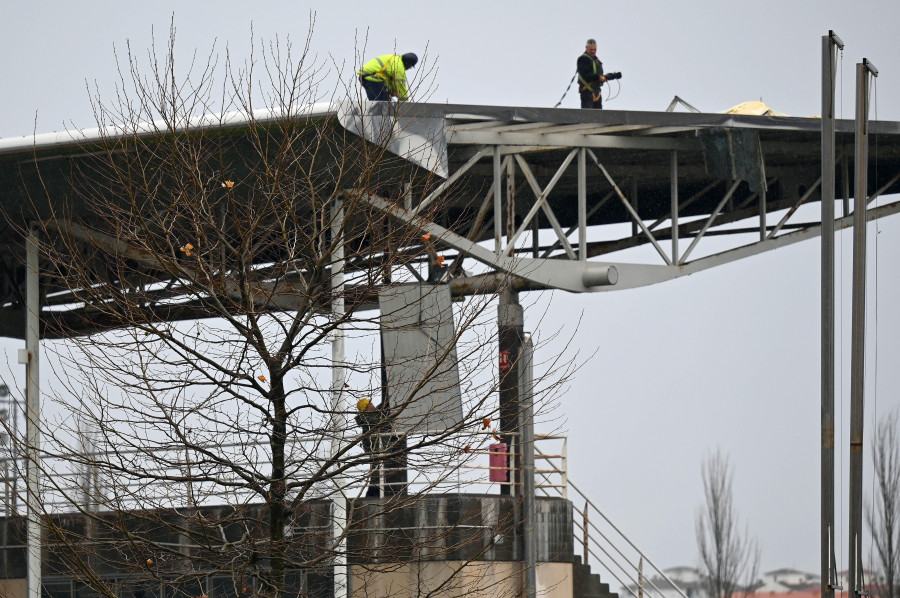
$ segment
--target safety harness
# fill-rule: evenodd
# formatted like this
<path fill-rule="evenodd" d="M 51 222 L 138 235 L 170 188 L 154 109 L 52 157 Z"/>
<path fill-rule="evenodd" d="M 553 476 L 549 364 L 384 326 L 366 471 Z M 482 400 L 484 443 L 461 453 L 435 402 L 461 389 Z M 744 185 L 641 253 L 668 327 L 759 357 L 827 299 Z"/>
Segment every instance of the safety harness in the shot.
<path fill-rule="evenodd" d="M 400 79 L 392 78 L 386 73 L 388 65 L 380 59 L 380 57 L 373 58 L 378 62 L 380 69 L 373 73 L 369 73 L 364 70 L 360 70 L 359 75 L 370 81 L 376 82 L 380 80 L 385 81 L 405 82 L 405 79 Z"/>
<path fill-rule="evenodd" d="M 360 70 L 359 74 L 367 79 L 367 80 L 375 82 L 388 79 L 386 72 L 387 66 L 380 58 L 379 56 L 374 59 L 379 63 L 380 69 L 374 73 L 369 73 L 364 70 Z"/>
<path fill-rule="evenodd" d="M 601 89 L 599 89 L 595 92 L 589 82 L 578 72 L 578 77 L 581 87 L 580 91 L 587 90 L 592 93 L 593 101 L 596 102 L 601 98 Z M 586 52 L 583 55 L 588 57 L 591 60 L 593 68 L 593 74 L 597 75 L 597 66 L 600 61 Z"/>

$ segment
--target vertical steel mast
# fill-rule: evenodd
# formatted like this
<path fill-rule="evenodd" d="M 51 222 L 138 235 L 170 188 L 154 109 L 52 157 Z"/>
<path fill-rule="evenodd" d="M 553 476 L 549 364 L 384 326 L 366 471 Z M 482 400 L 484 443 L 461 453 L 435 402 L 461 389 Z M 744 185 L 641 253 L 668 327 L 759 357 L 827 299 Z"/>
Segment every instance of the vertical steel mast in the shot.
<path fill-rule="evenodd" d="M 877 76 L 878 70 L 865 59 L 856 65 L 856 120 L 855 165 L 856 184 L 854 214 L 853 258 L 852 325 L 850 463 L 850 488 L 848 589 L 851 598 L 859 597 L 865 589 L 861 587 L 862 553 L 861 539 L 862 521 L 863 434 L 864 422 L 865 325 L 866 284 L 867 198 L 869 84 L 870 75 Z"/>
<path fill-rule="evenodd" d="M 843 42 L 832 30 L 822 38 L 822 100 L 821 167 L 822 171 L 821 204 L 821 379 L 821 561 L 822 598 L 834 598 L 833 572 L 831 567 L 834 542 L 834 346 L 835 330 L 834 307 L 834 226 L 835 176 L 835 105 L 836 55 L 838 49 L 843 50 Z"/>

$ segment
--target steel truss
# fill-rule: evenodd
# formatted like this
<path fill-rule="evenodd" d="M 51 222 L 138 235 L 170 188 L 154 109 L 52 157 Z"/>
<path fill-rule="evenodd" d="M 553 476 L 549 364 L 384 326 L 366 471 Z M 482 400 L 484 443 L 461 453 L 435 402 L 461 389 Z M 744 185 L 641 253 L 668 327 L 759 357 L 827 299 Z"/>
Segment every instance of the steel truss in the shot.
<path fill-rule="evenodd" d="M 819 136 L 817 119 L 789 119 L 783 128 L 775 117 L 697 124 L 614 124 L 621 116 L 604 114 L 608 123 L 496 120 L 475 115 L 448 113 L 442 134 L 447 140 L 451 169 L 448 177 L 419 200 L 402 205 L 367 193 L 368 203 L 403 222 L 414 223 L 449 251 L 458 252 L 453 266 L 470 257 L 492 271 L 524 279 L 529 288 L 554 288 L 575 292 L 596 292 L 632 288 L 671 280 L 818 236 L 822 225 L 811 210 L 800 209 L 821 199 L 822 178 L 818 163 L 818 146 L 806 142 Z M 752 130 L 759 148 L 755 166 L 762 182 L 755 191 L 752 179 L 732 170 L 732 177 L 716 176 L 701 164 L 710 157 L 698 137 L 711 129 L 730 135 L 732 129 Z M 485 187 L 487 194 L 472 201 L 479 209 L 466 234 L 423 217 L 438 203 L 459 201 L 458 194 Z M 878 186 L 869 193 L 868 205 L 887 192 L 896 193 L 900 179 L 900 162 L 883 161 Z M 868 211 L 869 220 L 898 212 L 900 204 L 892 203 Z M 668 113 L 662 120 L 690 121 L 693 115 Z M 845 212 L 835 228 L 844 229 L 852 223 Z M 643 194 L 653 195 L 653 207 L 640 204 Z M 895 156 L 898 149 L 893 146 L 881 156 Z M 849 202 L 847 180 L 843 180 L 845 202 Z M 741 158 L 736 150 L 730 157 L 736 164 Z M 660 188 L 668 193 L 662 206 Z M 752 129 L 772 125 L 771 131 Z M 808 135 L 796 129 L 809 128 Z M 844 152 L 845 166 L 850 152 Z"/>

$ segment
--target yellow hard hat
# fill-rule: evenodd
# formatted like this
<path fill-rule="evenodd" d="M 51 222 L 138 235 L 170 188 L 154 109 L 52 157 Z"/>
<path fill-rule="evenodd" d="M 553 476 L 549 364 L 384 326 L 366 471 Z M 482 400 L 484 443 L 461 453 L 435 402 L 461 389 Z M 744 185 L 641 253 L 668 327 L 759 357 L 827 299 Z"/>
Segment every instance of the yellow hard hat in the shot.
<path fill-rule="evenodd" d="M 368 398 L 364 398 L 360 400 L 359 400 L 357 404 L 357 406 L 358 410 L 362 412 L 367 410 L 368 406 L 371 404 L 371 400 Z"/>

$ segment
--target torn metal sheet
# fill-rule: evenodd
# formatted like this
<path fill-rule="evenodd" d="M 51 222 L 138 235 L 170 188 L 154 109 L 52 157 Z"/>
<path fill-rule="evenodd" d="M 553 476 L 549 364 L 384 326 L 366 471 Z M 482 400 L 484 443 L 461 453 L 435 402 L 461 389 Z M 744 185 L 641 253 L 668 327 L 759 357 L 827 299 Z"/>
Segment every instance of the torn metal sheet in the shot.
<path fill-rule="evenodd" d="M 748 183 L 751 191 L 759 193 L 765 188 L 766 176 L 762 150 L 758 131 L 749 129 L 735 129 L 714 128 L 699 131 L 698 136 L 702 145 L 706 171 L 711 176 L 732 180 L 743 180 Z"/>
<path fill-rule="evenodd" d="M 338 112 L 339 123 L 347 130 L 387 149 L 393 153 L 406 159 L 426 169 L 443 178 L 447 178 L 449 174 L 447 151 L 447 143 L 444 117 L 425 116 L 422 112 L 421 105 L 390 102 L 364 102 L 356 105 L 344 104 Z"/>
<path fill-rule="evenodd" d="M 386 288 L 380 293 L 379 304 L 381 313 L 382 341 L 386 369 L 388 406 L 395 417 L 392 428 L 398 433 L 435 433 L 445 431 L 462 421 L 462 409 L 456 348 L 456 340 L 449 285 L 403 284 Z"/>

